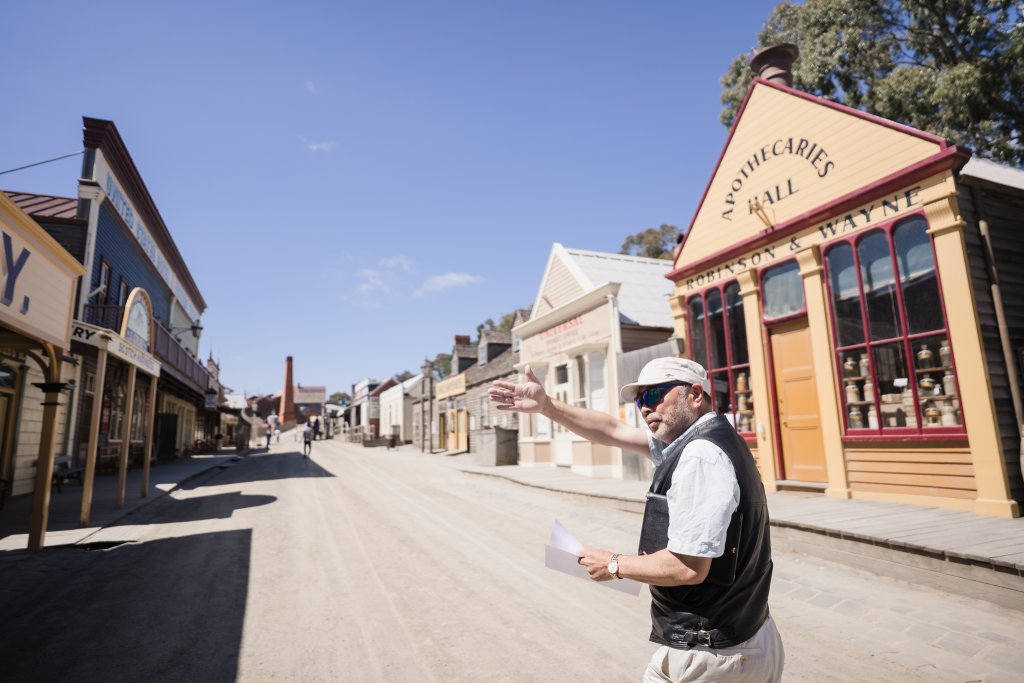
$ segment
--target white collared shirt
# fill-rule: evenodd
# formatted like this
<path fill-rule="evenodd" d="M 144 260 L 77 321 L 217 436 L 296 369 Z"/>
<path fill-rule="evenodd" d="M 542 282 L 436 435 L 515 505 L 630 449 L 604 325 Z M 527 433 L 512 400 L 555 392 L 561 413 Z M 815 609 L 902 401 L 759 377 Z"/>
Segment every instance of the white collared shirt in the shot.
<path fill-rule="evenodd" d="M 670 517 L 668 535 L 668 549 L 674 553 L 700 557 L 720 557 L 724 552 L 726 536 L 731 517 L 740 502 L 740 490 L 733 465 L 727 454 L 716 445 L 705 439 L 694 439 L 684 448 L 672 477 L 672 482 L 667 494 Z M 666 444 L 650 434 L 648 438 L 652 460 L 656 466 L 674 453 L 675 448 L 696 426 L 717 416 L 713 411 L 702 416 L 671 444 Z"/>

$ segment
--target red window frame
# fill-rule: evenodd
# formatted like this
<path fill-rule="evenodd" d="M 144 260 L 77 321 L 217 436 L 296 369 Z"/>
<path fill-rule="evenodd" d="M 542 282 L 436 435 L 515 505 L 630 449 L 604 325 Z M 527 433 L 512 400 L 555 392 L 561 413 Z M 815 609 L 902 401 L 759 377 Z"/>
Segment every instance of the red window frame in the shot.
<path fill-rule="evenodd" d="M 926 426 L 923 404 L 929 397 L 922 398 L 919 380 L 922 375 L 936 375 L 948 368 L 919 368 L 914 343 L 920 340 L 945 337 L 950 347 L 950 367 L 956 386 L 955 397 L 960 395 L 955 359 L 949 335 L 948 321 L 933 238 L 929 238 L 942 318 L 942 326 L 923 332 L 911 333 L 908 321 L 902 280 L 897 257 L 894 235 L 897 229 L 913 220 L 923 220 L 927 231 L 928 221 L 922 211 L 848 237 L 830 242 L 822 252 L 822 265 L 827 294 L 837 379 L 841 382 L 838 392 L 842 407 L 842 423 L 844 427 L 843 442 L 872 441 L 928 441 L 966 438 L 966 428 L 963 414 L 965 407 L 959 402 L 960 424 L 956 426 L 936 425 Z M 886 238 L 897 301 L 899 332 L 897 336 L 876 340 L 872 338 L 858 247 L 867 237 L 882 233 Z M 911 391 L 916 424 L 912 426 L 886 426 L 881 406 L 881 394 L 873 348 L 899 344 L 905 357 L 907 379 Z M 828 256 L 835 249 L 844 245 L 849 245 L 853 256 L 853 266 L 857 281 L 858 299 L 864 336 L 862 343 L 841 346 Z M 868 355 L 868 376 L 875 388 L 871 401 L 862 402 L 875 410 L 877 426 L 854 428 L 849 426 L 849 405 L 844 383 L 844 355 L 864 352 Z M 943 400 L 952 400 L 945 396 Z"/>
<path fill-rule="evenodd" d="M 733 362 L 736 354 L 733 348 L 733 338 L 728 301 L 727 290 L 735 287 L 739 303 L 739 310 L 742 316 L 744 304 L 737 280 L 733 280 L 710 287 L 685 298 L 686 309 L 688 332 L 691 343 L 691 358 L 693 355 L 694 319 L 691 313 L 691 303 L 699 298 L 703 307 L 703 327 L 705 359 L 692 358 L 705 367 L 712 382 L 712 407 L 718 414 L 728 415 L 737 432 L 748 440 L 756 439 L 756 412 L 753 405 L 749 355 L 748 349 L 746 362 L 737 364 Z M 707 295 L 716 290 L 721 300 L 722 333 L 725 343 L 726 365 L 712 367 L 713 357 L 708 310 Z M 724 373 L 729 390 L 729 408 L 720 410 L 716 403 L 714 385 L 715 379 Z M 740 371 L 746 374 L 747 390 L 737 390 L 735 379 Z M 747 409 L 739 409 L 738 404 L 740 396 L 746 396 Z M 748 429 L 741 430 L 741 421 L 744 417 L 748 419 Z M 744 334 L 743 343 L 747 342 Z"/>

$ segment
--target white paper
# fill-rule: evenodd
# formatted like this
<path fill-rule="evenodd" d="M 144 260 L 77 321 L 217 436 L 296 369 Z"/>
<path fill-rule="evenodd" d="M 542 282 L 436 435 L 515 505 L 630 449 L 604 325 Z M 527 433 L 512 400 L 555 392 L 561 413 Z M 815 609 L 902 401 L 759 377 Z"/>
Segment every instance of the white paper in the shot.
<path fill-rule="evenodd" d="M 582 543 L 558 521 L 556 520 L 551 533 L 551 545 L 545 545 L 545 566 L 563 573 L 590 581 L 590 576 L 586 568 L 578 563 L 578 551 L 583 549 Z M 642 584 L 636 581 L 625 579 L 618 580 L 613 578 L 609 581 L 593 582 L 598 585 L 610 588 L 636 596 L 640 593 Z"/>
<path fill-rule="evenodd" d="M 551 538 L 550 543 L 554 547 L 572 554 L 578 557 L 578 552 L 583 549 L 583 544 L 556 519 L 551 532 Z"/>

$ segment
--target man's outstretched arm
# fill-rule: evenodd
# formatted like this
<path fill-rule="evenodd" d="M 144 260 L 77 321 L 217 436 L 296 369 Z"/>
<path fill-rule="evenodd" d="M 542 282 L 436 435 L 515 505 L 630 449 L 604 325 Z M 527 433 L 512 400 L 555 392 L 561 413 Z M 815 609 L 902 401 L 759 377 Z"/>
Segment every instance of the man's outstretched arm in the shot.
<path fill-rule="evenodd" d="M 629 426 L 604 412 L 572 406 L 548 396 L 539 380 L 528 365 L 525 370 L 527 381 L 519 384 L 497 381 L 489 389 L 489 397 L 499 410 L 541 414 L 591 442 L 642 453 L 648 453 L 648 437 L 645 429 Z"/>

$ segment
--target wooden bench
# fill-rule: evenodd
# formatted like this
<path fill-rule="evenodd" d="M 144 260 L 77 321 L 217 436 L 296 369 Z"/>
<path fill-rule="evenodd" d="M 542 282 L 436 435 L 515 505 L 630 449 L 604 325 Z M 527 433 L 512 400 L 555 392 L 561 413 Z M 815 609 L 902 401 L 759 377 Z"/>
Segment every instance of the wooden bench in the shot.
<path fill-rule="evenodd" d="M 75 467 L 71 465 L 72 459 L 70 455 L 55 456 L 52 478 L 52 484 L 61 494 L 63 484 L 75 479 L 81 484 L 83 480 L 82 476 L 84 471 L 84 467 Z"/>

